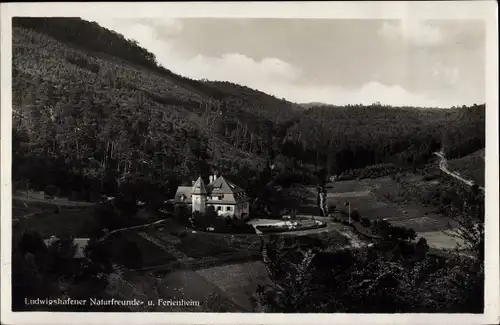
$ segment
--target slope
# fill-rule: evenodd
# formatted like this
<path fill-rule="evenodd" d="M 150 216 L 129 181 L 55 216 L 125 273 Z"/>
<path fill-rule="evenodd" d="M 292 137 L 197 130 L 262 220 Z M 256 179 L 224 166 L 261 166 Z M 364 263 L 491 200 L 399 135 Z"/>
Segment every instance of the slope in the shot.
<path fill-rule="evenodd" d="M 485 156 L 484 158 L 485 150 L 483 149 L 475 152 L 466 156 L 460 158 L 448 160 L 448 169 L 453 172 L 458 172 L 460 176 L 466 179 L 474 181 L 478 186 L 485 187 Z"/>
<path fill-rule="evenodd" d="M 154 55 L 121 35 L 79 18 L 15 18 L 13 32 L 14 178 L 28 180 L 40 188 L 53 183 L 67 190 L 101 191 L 112 192 L 129 182 L 161 188 L 166 196 L 179 182 L 186 182 L 199 174 L 206 175 L 216 169 L 251 192 L 261 193 L 261 186 L 268 183 L 270 175 L 265 166 L 274 166 L 274 174 L 289 181 L 316 182 L 329 174 L 370 165 L 388 163 L 412 167 L 425 164 L 429 157 L 446 142 L 442 131 L 464 140 L 447 146 L 461 154 L 466 154 L 484 147 L 484 105 L 446 110 L 374 105 L 323 106 L 306 108 L 247 87 L 227 82 L 191 80 L 175 74 L 157 64 Z"/>
<path fill-rule="evenodd" d="M 259 157 L 237 148 L 213 132 L 213 126 L 220 117 L 215 100 L 181 85 L 150 71 L 106 56 L 89 54 L 77 47 L 69 46 L 41 33 L 17 27 L 13 29 L 13 75 L 14 147 L 16 163 L 13 171 L 15 178 L 26 178 L 41 186 L 48 183 L 68 183 L 56 180 L 63 174 L 78 183 L 83 182 L 83 178 L 99 179 L 111 174 L 120 181 L 135 175 L 160 182 L 169 177 L 191 177 L 193 173 L 205 171 L 212 165 L 220 165 L 220 158 L 225 157 L 233 162 L 258 161 Z M 40 176 L 48 172 L 38 163 L 45 158 L 49 159 L 52 171 L 46 177 Z M 251 120 L 252 116 L 247 114 L 246 119 Z"/>

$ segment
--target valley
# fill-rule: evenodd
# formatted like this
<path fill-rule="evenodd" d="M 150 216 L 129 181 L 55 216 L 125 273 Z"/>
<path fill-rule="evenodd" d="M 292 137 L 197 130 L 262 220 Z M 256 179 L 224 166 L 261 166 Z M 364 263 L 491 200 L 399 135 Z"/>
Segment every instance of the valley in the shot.
<path fill-rule="evenodd" d="M 241 85 L 224 81 L 193 80 L 176 74 L 159 64 L 152 53 L 113 31 L 79 18 L 14 18 L 13 25 L 12 95 L 13 99 L 12 185 L 13 267 L 18 284 L 34 282 L 17 293 L 15 308 L 22 309 L 22 295 L 45 294 L 58 297 L 69 292 L 75 296 L 96 295 L 155 300 L 167 297 L 197 301 L 201 305 L 185 307 L 145 306 L 139 311 L 228 312 L 359 312 L 370 306 L 369 312 L 420 310 L 456 311 L 472 304 L 454 299 L 478 288 L 481 282 L 475 276 L 482 273 L 484 234 L 485 104 L 447 108 L 396 107 L 376 104 L 328 105 L 317 102 L 302 105 Z M 248 197 L 249 213 L 244 217 L 226 217 L 191 208 L 196 201 L 176 202 L 177 189 L 193 187 L 189 200 L 195 191 L 195 179 L 207 179 L 217 173 L 242 188 Z M 76 258 L 70 243 L 77 239 L 89 244 L 81 257 Z M 467 287 L 456 286 L 456 278 L 468 278 Z M 279 230 L 264 232 L 259 226 L 276 226 Z M 53 245 L 45 245 L 50 238 L 60 239 Z M 327 213 L 319 197 L 323 190 Z"/>

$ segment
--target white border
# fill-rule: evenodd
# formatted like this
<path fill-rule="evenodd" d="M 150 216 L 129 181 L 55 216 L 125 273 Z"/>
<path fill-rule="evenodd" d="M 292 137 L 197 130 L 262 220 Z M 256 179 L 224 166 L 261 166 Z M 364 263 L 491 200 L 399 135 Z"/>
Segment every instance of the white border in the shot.
<path fill-rule="evenodd" d="M 1 147 L 1 250 L 1 323 L 8 324 L 143 324 L 290 324 L 412 324 L 499 324 L 499 268 L 498 149 L 498 5 L 495 1 L 397 2 L 252 2 L 144 3 L 16 3 L 1 4 L 0 10 L 1 14 Z M 410 15 L 414 18 L 429 19 L 481 19 L 485 21 L 487 30 L 486 65 L 486 106 L 487 110 L 486 131 L 486 181 L 486 250 L 485 313 L 481 315 L 459 314 L 393 314 L 389 315 L 373 314 L 284 314 L 150 313 L 14 313 L 10 311 L 11 301 L 10 261 L 11 257 L 11 109 L 11 16 L 87 16 L 107 18 L 114 17 L 166 17 L 287 18 L 313 18 L 404 19 Z"/>

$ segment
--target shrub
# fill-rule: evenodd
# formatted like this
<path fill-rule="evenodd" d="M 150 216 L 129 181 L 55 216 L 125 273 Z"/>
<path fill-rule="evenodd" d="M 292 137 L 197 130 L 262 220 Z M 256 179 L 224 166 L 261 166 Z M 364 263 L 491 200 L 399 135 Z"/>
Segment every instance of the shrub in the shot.
<path fill-rule="evenodd" d="M 58 188 L 56 186 L 52 185 L 49 185 L 45 187 L 44 192 L 47 195 L 53 197 L 57 195 L 58 193 Z"/>
<path fill-rule="evenodd" d="M 416 245 L 417 250 L 421 251 L 426 252 L 429 250 L 429 247 L 426 239 L 422 237 L 420 237 Z"/>
<path fill-rule="evenodd" d="M 255 229 L 254 227 L 250 225 L 245 223 L 244 221 L 235 219 L 237 220 L 235 220 L 232 221 L 230 227 L 231 232 L 235 233 L 246 234 L 251 233 L 255 233 Z"/>
<path fill-rule="evenodd" d="M 361 224 L 366 227 L 370 227 L 371 226 L 371 222 L 367 217 L 366 219 L 365 217 L 361 219 Z"/>
<path fill-rule="evenodd" d="M 360 222 L 359 221 L 361 220 L 361 216 L 357 210 L 353 210 L 351 213 L 351 216 L 352 220 Z"/>

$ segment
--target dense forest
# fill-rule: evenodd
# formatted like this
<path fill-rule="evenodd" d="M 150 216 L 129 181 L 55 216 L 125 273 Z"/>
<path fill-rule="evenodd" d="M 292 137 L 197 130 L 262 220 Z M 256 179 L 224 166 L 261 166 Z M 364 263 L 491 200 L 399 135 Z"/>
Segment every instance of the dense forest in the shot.
<path fill-rule="evenodd" d="M 378 174 L 423 166 L 435 151 L 443 147 L 450 157 L 460 157 L 484 148 L 485 105 L 445 109 L 427 109 L 408 107 L 392 107 L 379 105 L 315 106 L 307 108 L 246 87 L 227 82 L 199 81 L 182 77 L 158 65 L 153 54 L 142 48 L 135 42 L 93 23 L 76 18 L 14 18 L 13 24 L 13 175 L 16 187 L 44 188 L 54 184 L 64 193 L 76 192 L 88 199 L 94 193 L 115 193 L 126 184 L 135 184 L 170 197 L 177 184 L 188 182 L 198 174 L 206 175 L 214 171 L 225 174 L 254 195 L 277 174 L 283 180 L 292 175 L 308 183 L 323 183 L 328 175 L 339 174 L 373 165 L 380 166 Z M 150 191 L 140 190 L 146 197 Z"/>

